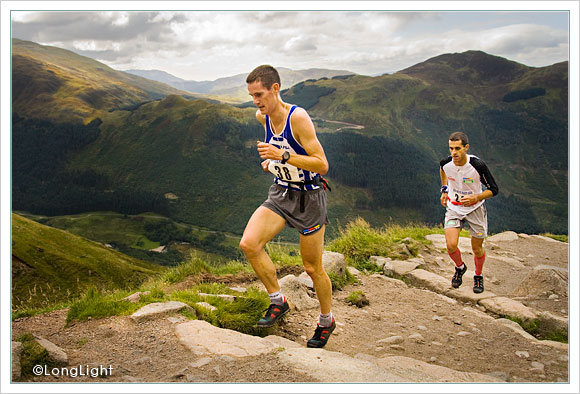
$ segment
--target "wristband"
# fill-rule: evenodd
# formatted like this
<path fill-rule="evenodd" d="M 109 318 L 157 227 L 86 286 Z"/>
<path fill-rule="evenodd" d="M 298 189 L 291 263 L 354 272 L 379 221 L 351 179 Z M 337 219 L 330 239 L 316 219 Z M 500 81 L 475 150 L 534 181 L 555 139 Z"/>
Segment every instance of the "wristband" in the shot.
<path fill-rule="evenodd" d="M 448 193 L 448 185 L 443 185 L 441 188 L 441 193 Z"/>

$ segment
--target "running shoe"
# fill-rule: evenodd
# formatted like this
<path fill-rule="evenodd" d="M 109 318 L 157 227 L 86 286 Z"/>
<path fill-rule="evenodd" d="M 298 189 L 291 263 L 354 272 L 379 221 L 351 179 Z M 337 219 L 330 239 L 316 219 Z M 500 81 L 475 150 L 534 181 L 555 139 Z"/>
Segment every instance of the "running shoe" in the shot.
<path fill-rule="evenodd" d="M 465 273 L 467 270 L 467 266 L 463 263 L 464 268 L 462 269 L 455 267 L 455 273 L 453 277 L 451 282 L 453 288 L 458 288 L 461 286 L 462 282 L 462 277 Z"/>
<path fill-rule="evenodd" d="M 474 275 L 474 283 L 473 292 L 476 293 L 482 293 L 484 290 L 484 286 L 483 281 L 484 283 L 483 276 L 481 275 Z"/>
<path fill-rule="evenodd" d="M 280 305 L 274 304 L 270 304 L 270 305 L 264 317 L 261 318 L 257 323 L 257 327 L 264 327 L 264 328 L 273 326 L 277 321 L 289 311 L 289 306 L 286 300 L 284 303 Z"/>
<path fill-rule="evenodd" d="M 314 348 L 321 348 L 325 346 L 331 334 L 336 327 L 336 324 L 334 318 L 330 327 L 322 327 L 317 324 L 317 327 L 313 336 L 307 343 L 307 347 Z"/>

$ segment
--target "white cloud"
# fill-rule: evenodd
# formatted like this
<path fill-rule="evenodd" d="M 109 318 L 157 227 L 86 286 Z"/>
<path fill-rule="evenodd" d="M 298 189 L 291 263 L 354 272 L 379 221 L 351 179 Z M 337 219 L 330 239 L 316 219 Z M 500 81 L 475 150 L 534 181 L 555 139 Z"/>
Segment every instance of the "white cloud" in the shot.
<path fill-rule="evenodd" d="M 271 11 L 265 12 L 243 11 L 151 12 L 66 12 L 18 13 L 13 16 L 13 33 L 16 37 L 44 43 L 58 43 L 63 47 L 97 59 L 112 67 L 121 69 L 134 68 L 161 69 L 185 79 L 212 79 L 247 72 L 259 64 L 267 63 L 296 69 L 316 67 L 343 69 L 365 74 L 372 74 L 397 71 L 439 54 L 476 49 L 536 66 L 567 60 L 567 18 L 561 13 L 566 26 L 559 28 L 543 25 L 539 16 L 536 23 L 522 23 L 523 13 L 501 14 L 501 18 L 491 19 L 500 13 L 468 14 L 479 22 L 472 26 L 462 26 L 467 13 L 455 13 L 455 23 L 449 23 L 449 14 L 438 12 L 405 12 Z"/>

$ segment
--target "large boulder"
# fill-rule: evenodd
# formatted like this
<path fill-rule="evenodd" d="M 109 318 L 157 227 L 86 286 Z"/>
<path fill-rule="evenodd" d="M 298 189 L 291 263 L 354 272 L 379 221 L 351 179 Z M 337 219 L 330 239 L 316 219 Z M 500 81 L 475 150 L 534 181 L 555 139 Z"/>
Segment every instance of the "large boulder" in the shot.
<path fill-rule="evenodd" d="M 551 294 L 556 294 L 562 296 L 568 296 L 568 269 L 546 265 L 539 265 L 534 268 L 526 277 L 518 287 L 510 294 L 515 297 L 535 297 L 548 296 Z"/>
<path fill-rule="evenodd" d="M 538 312 L 532 309 L 527 307 L 518 301 L 503 297 L 494 297 L 481 300 L 479 302 L 485 309 L 501 316 L 507 316 L 517 318 L 523 321 L 534 321 L 538 316 Z"/>
<path fill-rule="evenodd" d="M 325 271 L 330 274 L 330 273 L 334 274 L 338 276 L 344 276 L 346 269 L 346 263 L 345 256 L 340 253 L 327 251 L 324 251 L 322 257 L 322 261 Z"/>
<path fill-rule="evenodd" d="M 175 332 L 179 340 L 185 347 L 198 356 L 223 356 L 238 357 L 259 356 L 270 352 L 281 346 L 277 343 L 274 343 L 266 339 L 241 333 L 233 330 L 218 328 L 203 320 L 194 320 L 188 322 L 182 323 L 175 326 Z"/>
<path fill-rule="evenodd" d="M 440 276 L 434 273 L 421 269 L 415 269 L 409 272 L 406 276 L 413 285 L 417 287 L 422 287 L 433 291 L 437 293 L 444 293 L 451 288 L 451 280 Z"/>
<path fill-rule="evenodd" d="M 487 241 L 492 242 L 506 242 L 513 241 L 519 239 L 519 238 L 518 234 L 512 231 L 506 231 L 501 233 L 490 236 L 487 239 Z"/>
<path fill-rule="evenodd" d="M 303 282 L 293 275 L 288 275 L 278 281 L 282 292 L 287 298 L 289 303 L 298 311 L 316 308 L 319 306 L 318 300 L 310 296 L 308 288 Z"/>
<path fill-rule="evenodd" d="M 427 240 L 431 241 L 434 247 L 441 250 L 446 248 L 446 242 L 444 234 L 431 234 L 424 236 Z M 467 237 L 459 237 L 458 246 L 462 253 L 471 253 L 471 239 Z"/>

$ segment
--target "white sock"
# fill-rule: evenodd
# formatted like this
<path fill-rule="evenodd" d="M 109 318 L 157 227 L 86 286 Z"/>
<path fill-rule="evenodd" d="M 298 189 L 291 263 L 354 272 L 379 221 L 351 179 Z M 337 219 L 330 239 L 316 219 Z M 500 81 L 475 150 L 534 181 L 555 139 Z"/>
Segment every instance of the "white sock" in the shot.
<path fill-rule="evenodd" d="M 285 299 L 285 298 L 282 292 L 280 291 L 279 291 L 269 294 L 271 304 L 281 305 L 284 303 Z"/>
<path fill-rule="evenodd" d="M 319 317 L 319 325 L 322 327 L 329 327 L 332 325 L 333 317 L 332 311 L 327 314 L 320 314 Z"/>

